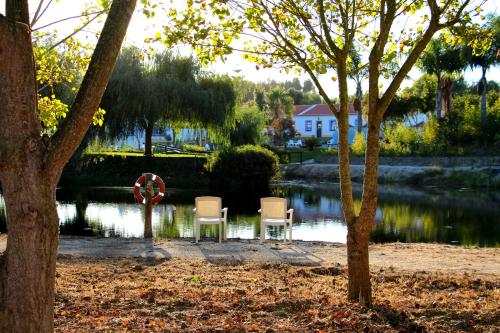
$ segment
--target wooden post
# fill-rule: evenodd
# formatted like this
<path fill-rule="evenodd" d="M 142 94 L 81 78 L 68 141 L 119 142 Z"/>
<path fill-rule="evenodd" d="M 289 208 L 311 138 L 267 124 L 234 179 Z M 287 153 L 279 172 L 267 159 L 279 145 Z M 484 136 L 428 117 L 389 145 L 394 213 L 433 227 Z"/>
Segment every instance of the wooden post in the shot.
<path fill-rule="evenodd" d="M 153 238 L 152 231 L 152 207 L 151 200 L 154 195 L 152 176 L 152 173 L 146 173 L 142 175 L 146 176 L 145 177 L 145 194 L 146 202 L 144 206 L 145 219 L 144 232 L 144 238 Z"/>

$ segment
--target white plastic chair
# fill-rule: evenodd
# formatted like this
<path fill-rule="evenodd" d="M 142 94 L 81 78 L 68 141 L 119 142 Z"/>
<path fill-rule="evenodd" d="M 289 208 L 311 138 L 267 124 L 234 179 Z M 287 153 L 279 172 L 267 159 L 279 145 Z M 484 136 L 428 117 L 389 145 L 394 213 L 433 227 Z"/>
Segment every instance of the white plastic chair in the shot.
<path fill-rule="evenodd" d="M 289 231 L 289 240 L 292 241 L 292 229 L 293 209 L 287 209 L 286 199 L 282 198 L 274 197 L 267 197 L 265 198 L 261 198 L 261 208 L 257 211 L 261 213 L 260 236 L 260 243 L 263 243 L 265 240 L 265 230 L 267 225 L 274 226 L 284 226 L 284 242 L 287 243 L 287 227 Z"/>
<path fill-rule="evenodd" d="M 200 229 L 202 224 L 214 224 L 218 225 L 219 233 L 219 244 L 222 239 L 227 240 L 227 214 L 228 208 L 221 209 L 222 205 L 222 201 L 220 197 L 205 196 L 201 197 L 195 197 L 195 208 L 192 210 L 195 214 L 194 222 L 195 226 L 195 239 L 197 244 L 200 238 Z M 222 226 L 224 230 L 224 235 L 222 232 Z"/>

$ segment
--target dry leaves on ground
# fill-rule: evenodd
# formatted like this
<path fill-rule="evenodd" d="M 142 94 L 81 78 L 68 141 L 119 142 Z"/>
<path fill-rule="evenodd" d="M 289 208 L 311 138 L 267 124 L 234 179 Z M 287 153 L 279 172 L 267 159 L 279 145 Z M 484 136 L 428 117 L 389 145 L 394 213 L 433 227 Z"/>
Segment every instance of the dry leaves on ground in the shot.
<path fill-rule="evenodd" d="M 248 263 L 235 266 L 216 265 L 202 260 L 175 259 L 168 261 L 121 259 L 88 259 L 65 257 L 59 259 L 57 271 L 55 322 L 57 332 L 316 332 L 444 332 L 455 331 L 478 332 L 500 332 L 500 278 L 496 276 L 478 278 L 470 275 L 443 275 L 425 272 L 409 273 L 386 270 L 372 271 L 374 306 L 368 308 L 347 302 L 345 297 L 347 284 L 345 267 L 338 265 L 315 267 L 299 267 L 281 264 Z"/>

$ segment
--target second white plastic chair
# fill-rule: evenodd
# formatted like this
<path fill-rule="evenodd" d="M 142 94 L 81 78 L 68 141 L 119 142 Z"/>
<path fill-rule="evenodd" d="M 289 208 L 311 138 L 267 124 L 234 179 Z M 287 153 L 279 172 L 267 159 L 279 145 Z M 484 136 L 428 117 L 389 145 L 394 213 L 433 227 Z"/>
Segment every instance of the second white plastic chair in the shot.
<path fill-rule="evenodd" d="M 265 240 L 265 234 L 266 226 L 284 226 L 284 242 L 287 243 L 287 227 L 289 232 L 289 240 L 292 241 L 292 229 L 293 209 L 287 209 L 287 204 L 286 199 L 282 198 L 274 197 L 268 197 L 260 199 L 261 207 L 258 211 L 261 215 L 260 234 L 260 241 L 262 244 Z"/>

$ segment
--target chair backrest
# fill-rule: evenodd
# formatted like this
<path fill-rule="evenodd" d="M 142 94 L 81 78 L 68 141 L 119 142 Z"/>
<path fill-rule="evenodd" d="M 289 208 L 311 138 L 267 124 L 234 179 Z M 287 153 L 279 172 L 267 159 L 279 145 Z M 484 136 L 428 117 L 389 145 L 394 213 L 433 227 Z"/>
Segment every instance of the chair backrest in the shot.
<path fill-rule="evenodd" d="M 281 219 L 285 219 L 286 217 L 287 204 L 286 199 L 282 198 L 274 197 L 267 197 L 265 198 L 261 198 L 261 212 L 262 218 Z"/>
<path fill-rule="evenodd" d="M 206 196 L 201 197 L 195 197 L 196 216 L 201 217 L 210 217 L 217 218 L 221 216 L 222 203 L 220 197 Z"/>

